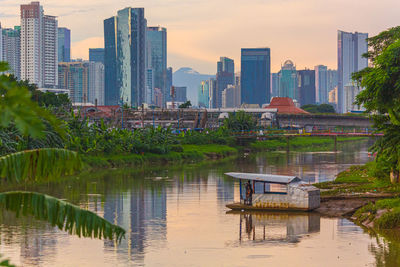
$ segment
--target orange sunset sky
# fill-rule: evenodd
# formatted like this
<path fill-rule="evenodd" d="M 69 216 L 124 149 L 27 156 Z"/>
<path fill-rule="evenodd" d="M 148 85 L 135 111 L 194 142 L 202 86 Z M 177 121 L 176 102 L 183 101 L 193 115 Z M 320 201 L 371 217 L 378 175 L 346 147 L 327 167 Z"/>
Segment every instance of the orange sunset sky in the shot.
<path fill-rule="evenodd" d="M 135 1 L 117 0 L 47 0 L 40 1 L 44 8 L 45 14 L 58 16 L 59 26 L 70 28 L 72 37 L 72 58 L 88 59 L 88 47 L 103 47 L 103 20 L 116 14 L 117 10 L 127 7 L 145 7 L 145 14 L 149 26 L 162 26 L 168 29 L 168 64 L 175 70 L 181 67 L 191 67 L 202 73 L 216 73 L 216 62 L 220 56 L 226 56 L 234 59 L 236 71 L 240 69 L 240 47 L 271 47 L 271 70 L 276 73 L 284 61 L 290 59 L 301 69 L 306 67 L 311 68 L 322 63 L 332 68 L 337 68 L 337 30 L 367 32 L 372 36 L 387 28 L 400 25 L 400 0 L 226 0 L 139 0 Z M 19 24 L 19 5 L 31 1 L 0 0 L 0 21 L 3 27 L 11 27 Z"/>

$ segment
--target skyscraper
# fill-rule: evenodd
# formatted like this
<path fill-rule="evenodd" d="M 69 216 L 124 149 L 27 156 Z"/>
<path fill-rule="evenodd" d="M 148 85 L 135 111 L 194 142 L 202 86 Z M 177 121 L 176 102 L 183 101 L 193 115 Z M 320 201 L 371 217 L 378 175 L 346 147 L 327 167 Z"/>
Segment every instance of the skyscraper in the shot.
<path fill-rule="evenodd" d="M 351 33 L 342 31 L 338 31 L 338 111 L 339 113 L 343 113 L 347 112 L 345 103 L 346 101 L 346 97 L 344 91 L 345 86 L 350 89 L 354 89 L 356 87 L 352 85 L 352 73 L 356 72 L 368 66 L 368 60 L 361 56 L 368 51 L 368 46 L 367 42 L 368 34 L 366 33 L 357 33 L 359 32 Z M 355 96 L 355 93 L 353 93 L 349 94 Z"/>
<path fill-rule="evenodd" d="M 198 106 L 201 108 L 209 108 L 209 96 L 210 84 L 210 80 L 205 80 L 200 83 L 198 91 Z"/>
<path fill-rule="evenodd" d="M 56 87 L 58 83 L 58 64 L 57 40 L 58 30 L 56 17 L 47 15 L 44 15 L 43 8 L 39 2 L 32 2 L 26 5 L 21 5 L 21 71 L 20 75 L 22 80 L 28 80 L 32 83 L 36 83 L 38 87 L 47 87 L 49 88 Z"/>
<path fill-rule="evenodd" d="M 63 27 L 59 27 L 58 30 L 58 62 L 70 62 L 71 60 L 70 56 L 71 46 L 71 42 L 70 29 Z"/>
<path fill-rule="evenodd" d="M 20 26 L 15 26 L 14 29 L 4 28 L 6 29 L 0 29 L 0 40 L 1 38 L 0 44 L 1 48 L 0 49 L 0 61 L 4 61 L 8 62 L 9 68 L 8 73 L 15 75 L 18 79 L 20 76 Z"/>
<path fill-rule="evenodd" d="M 104 64 L 104 52 L 105 54 L 104 48 L 89 48 L 89 61 L 95 62 L 99 62 L 103 64 Z"/>
<path fill-rule="evenodd" d="M 265 103 L 268 103 L 270 100 L 270 48 L 241 48 L 241 80 L 240 84 L 241 88 L 241 103 L 252 104 L 257 104 L 261 106 Z"/>
<path fill-rule="evenodd" d="M 217 72 L 216 79 L 217 85 L 216 104 L 215 108 L 219 108 L 222 107 L 222 91 L 227 88 L 228 85 L 235 85 L 234 61 L 234 60 L 231 59 L 226 57 L 220 57 L 220 61 L 217 62 Z"/>
<path fill-rule="evenodd" d="M 325 104 L 329 102 L 328 99 L 328 75 L 327 66 L 321 65 L 317 65 L 319 66 L 315 66 L 315 87 L 316 103 L 321 104 Z"/>
<path fill-rule="evenodd" d="M 173 72 L 172 67 L 168 67 L 166 73 L 166 87 L 167 93 L 165 101 L 170 101 L 171 97 L 171 88 L 173 84 Z"/>
<path fill-rule="evenodd" d="M 281 69 L 278 74 L 279 84 L 279 97 L 288 97 L 296 100 L 299 101 L 299 96 L 297 82 L 297 75 L 296 68 L 294 64 L 291 60 L 286 60 L 281 68 Z"/>
<path fill-rule="evenodd" d="M 299 101 L 301 106 L 308 104 L 314 104 L 316 103 L 315 98 L 315 71 L 306 69 L 305 70 L 301 70 L 297 71 L 298 75 L 297 74 L 298 86 L 298 90 L 300 98 Z"/>
<path fill-rule="evenodd" d="M 89 103 L 89 66 L 88 62 L 61 62 L 58 64 L 59 80 L 59 89 L 67 89 L 71 92 L 69 95 L 72 103 Z"/>
<path fill-rule="evenodd" d="M 154 79 L 153 84 L 153 88 L 158 88 L 163 92 L 164 103 L 167 98 L 169 91 L 166 86 L 167 64 L 167 32 L 166 28 L 158 27 L 147 27 L 147 33 L 146 40 L 148 48 L 148 68 L 153 70 L 153 75 Z"/>
<path fill-rule="evenodd" d="M 129 105 L 137 107 L 146 102 L 146 34 L 147 22 L 144 16 L 144 8 L 126 8 L 118 11 L 117 16 L 104 20 L 105 61 L 105 105 L 117 105 L 122 101 Z"/>
<path fill-rule="evenodd" d="M 99 62 L 90 61 L 88 62 L 89 66 L 89 75 L 88 84 L 89 82 L 88 91 L 88 101 L 93 104 L 102 105 L 104 105 L 104 67 L 103 63 Z"/>
<path fill-rule="evenodd" d="M 278 73 L 271 73 L 271 97 L 277 97 L 279 94 L 279 77 Z"/>

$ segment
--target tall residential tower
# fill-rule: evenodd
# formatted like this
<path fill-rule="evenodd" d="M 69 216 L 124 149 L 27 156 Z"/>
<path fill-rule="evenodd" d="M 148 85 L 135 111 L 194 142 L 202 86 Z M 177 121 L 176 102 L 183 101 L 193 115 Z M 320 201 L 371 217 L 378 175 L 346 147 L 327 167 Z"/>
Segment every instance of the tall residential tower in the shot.
<path fill-rule="evenodd" d="M 357 33 L 359 32 L 351 33 L 342 31 L 338 31 L 338 111 L 340 113 L 347 113 L 353 104 L 349 102 L 354 102 L 354 98 L 346 97 L 346 94 L 350 96 L 354 96 L 356 92 L 345 92 L 345 89 L 350 90 L 356 89 L 353 85 L 351 77 L 353 73 L 363 69 L 368 66 L 368 59 L 361 56 L 368 51 L 368 45 L 367 43 L 368 33 Z"/>

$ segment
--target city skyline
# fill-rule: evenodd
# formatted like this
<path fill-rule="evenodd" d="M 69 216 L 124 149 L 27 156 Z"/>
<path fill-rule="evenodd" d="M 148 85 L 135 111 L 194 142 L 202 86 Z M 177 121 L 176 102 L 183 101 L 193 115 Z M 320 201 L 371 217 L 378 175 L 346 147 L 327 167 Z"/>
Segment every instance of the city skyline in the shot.
<path fill-rule="evenodd" d="M 168 29 L 169 66 L 176 70 L 182 67 L 191 67 L 202 73 L 215 73 L 215 60 L 223 55 L 236 61 L 238 70 L 240 66 L 240 47 L 271 47 L 271 72 L 277 72 L 285 59 L 289 58 L 296 62 L 297 69 L 311 68 L 322 63 L 332 69 L 337 69 L 336 59 L 337 55 L 336 44 L 337 30 L 352 32 L 368 32 L 371 37 L 384 29 L 398 25 L 396 10 L 400 7 L 398 1 L 386 0 L 387 5 L 373 1 L 360 1 L 348 3 L 340 0 L 333 3 L 320 3 L 314 0 L 294 1 L 296 0 L 262 2 L 258 0 L 251 0 L 233 5 L 224 0 L 213 3 L 207 1 L 199 2 L 194 0 L 183 3 L 176 1 L 138 1 L 133 4 L 126 1 L 111 3 L 104 1 L 83 3 L 76 1 L 71 1 L 67 4 L 51 1 L 40 1 L 48 13 L 58 17 L 59 27 L 67 27 L 71 29 L 72 45 L 72 57 L 88 59 L 88 48 L 104 47 L 102 21 L 126 6 L 147 8 L 146 18 L 155 26 L 160 25 Z M 11 28 L 15 25 L 19 25 L 19 5 L 28 3 L 28 1 L 16 1 L 4 0 L 1 4 L 6 7 L 0 14 L 0 18 L 3 28 Z M 224 14 L 216 14 L 221 6 L 226 6 Z M 167 6 L 170 12 L 164 12 Z M 386 16 L 379 16 L 384 11 Z M 391 6 L 386 10 L 384 6 Z"/>

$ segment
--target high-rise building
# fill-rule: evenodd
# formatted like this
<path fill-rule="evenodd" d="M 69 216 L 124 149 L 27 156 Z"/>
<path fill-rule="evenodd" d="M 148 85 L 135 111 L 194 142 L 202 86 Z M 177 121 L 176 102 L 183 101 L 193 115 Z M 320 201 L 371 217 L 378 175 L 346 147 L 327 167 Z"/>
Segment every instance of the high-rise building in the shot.
<path fill-rule="evenodd" d="M 315 89 L 316 103 L 320 104 L 324 104 L 328 103 L 328 91 L 329 93 L 328 86 L 328 71 L 327 66 L 321 65 L 317 65 L 319 66 L 315 66 Z"/>
<path fill-rule="evenodd" d="M 104 55 L 105 51 L 104 48 L 89 48 L 89 61 L 96 62 L 100 62 L 100 63 L 104 64 Z"/>
<path fill-rule="evenodd" d="M 187 101 L 187 87 L 180 86 L 180 87 L 175 86 L 174 89 L 174 102 L 179 102 L 183 103 Z"/>
<path fill-rule="evenodd" d="M 104 20 L 105 61 L 105 105 L 116 105 L 122 102 L 132 106 L 137 107 L 146 102 L 146 36 L 147 22 L 144 16 L 144 8 L 126 8 L 118 11 L 117 16 Z"/>
<path fill-rule="evenodd" d="M 328 92 L 336 88 L 338 84 L 338 75 L 337 70 L 332 70 L 328 69 L 327 72 L 327 76 Z"/>
<path fill-rule="evenodd" d="M 70 29 L 63 27 L 59 27 L 58 30 L 58 62 L 70 62 L 71 60 L 70 54 L 71 48 L 71 40 Z"/>
<path fill-rule="evenodd" d="M 170 93 L 166 85 L 167 67 L 167 32 L 166 28 L 160 27 L 147 27 L 147 34 L 146 38 L 148 53 L 148 68 L 151 68 L 153 71 L 153 75 L 154 79 L 152 83 L 154 88 L 158 88 L 162 91 L 163 95 L 164 103 L 167 98 L 167 95 Z"/>
<path fill-rule="evenodd" d="M 89 102 L 89 62 L 61 62 L 58 64 L 59 86 L 60 89 L 66 89 L 70 91 L 69 95 L 72 103 L 83 103 L 85 104 Z"/>
<path fill-rule="evenodd" d="M 209 103 L 208 107 L 211 108 L 217 108 L 218 106 L 218 101 L 217 103 L 218 97 L 217 84 L 217 80 L 214 78 L 210 78 L 209 83 Z"/>
<path fill-rule="evenodd" d="M 152 68 L 147 68 L 146 71 L 146 103 L 151 104 L 154 102 L 154 72 Z M 163 96 L 162 98 L 164 99 Z"/>
<path fill-rule="evenodd" d="M 228 85 L 235 85 L 234 61 L 234 60 L 231 59 L 226 57 L 220 57 L 220 61 L 217 62 L 217 68 L 216 81 L 217 85 L 216 104 L 216 108 L 222 107 L 222 91 L 227 88 Z"/>
<path fill-rule="evenodd" d="M 266 103 L 270 102 L 270 48 L 241 48 L 241 80 L 240 84 L 241 90 L 241 103 L 250 104 L 257 104 L 261 106 Z"/>
<path fill-rule="evenodd" d="M 47 15 L 44 15 L 43 7 L 41 6 L 39 2 L 32 2 L 29 4 L 21 5 L 21 58 L 20 62 L 21 66 L 20 77 L 23 80 L 28 80 L 32 83 L 34 83 L 39 87 L 55 88 L 58 83 L 58 60 L 57 43 L 58 27 L 56 17 Z"/>
<path fill-rule="evenodd" d="M 235 85 L 228 85 L 226 89 L 222 92 L 222 108 L 232 108 L 239 107 L 240 105 L 240 87 L 239 87 Z"/>
<path fill-rule="evenodd" d="M 168 67 L 166 73 L 166 89 L 168 93 L 167 94 L 165 101 L 170 101 L 171 99 L 171 88 L 173 84 L 173 72 L 172 67 Z"/>
<path fill-rule="evenodd" d="M 198 106 L 201 108 L 209 108 L 209 98 L 210 84 L 210 80 L 205 80 L 207 81 L 202 81 L 199 86 L 198 93 Z"/>
<path fill-rule="evenodd" d="M 315 96 L 315 89 L 316 85 L 315 80 L 316 75 L 314 70 L 304 69 L 306 70 L 301 70 L 297 71 L 298 89 L 299 94 L 300 98 L 299 101 L 301 106 L 309 104 L 314 104 L 316 103 Z"/>
<path fill-rule="evenodd" d="M 363 69 L 368 66 L 368 59 L 361 56 L 368 51 L 368 46 L 367 42 L 368 34 L 366 33 L 357 33 L 359 32 L 351 33 L 342 31 L 338 31 L 338 111 L 339 113 L 343 113 L 347 112 L 345 103 L 347 102 L 345 91 L 345 85 L 350 90 L 356 89 L 355 88 L 352 83 L 352 75 L 353 73 Z M 346 95 L 355 96 L 357 92 L 353 92 Z"/>
<path fill-rule="evenodd" d="M 0 40 L 1 38 L 0 45 L 0 61 L 5 61 L 9 64 L 9 69 L 8 73 L 12 74 L 18 78 L 20 77 L 20 26 L 16 26 L 12 29 L 7 28 L 1 29 L 0 25 Z"/>
<path fill-rule="evenodd" d="M 294 64 L 291 60 L 286 60 L 281 68 L 281 69 L 278 74 L 279 84 L 279 97 L 288 97 L 295 100 L 299 101 L 299 95 L 298 88 L 297 75 L 296 68 Z"/>
<path fill-rule="evenodd" d="M 101 62 L 79 61 L 74 62 L 61 62 L 58 64 L 59 86 L 60 89 L 65 89 L 69 90 L 70 99 L 74 104 L 79 103 L 87 104 L 88 103 L 100 105 L 104 105 L 104 66 Z"/>
<path fill-rule="evenodd" d="M 89 63 L 88 61 L 89 67 L 89 76 L 88 83 L 89 81 L 88 92 L 88 101 L 93 104 L 102 105 L 104 105 L 104 67 L 103 63 L 90 61 Z"/>
<path fill-rule="evenodd" d="M 277 97 L 279 94 L 279 77 L 278 73 L 271 73 L 271 97 Z"/>

